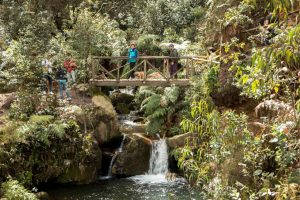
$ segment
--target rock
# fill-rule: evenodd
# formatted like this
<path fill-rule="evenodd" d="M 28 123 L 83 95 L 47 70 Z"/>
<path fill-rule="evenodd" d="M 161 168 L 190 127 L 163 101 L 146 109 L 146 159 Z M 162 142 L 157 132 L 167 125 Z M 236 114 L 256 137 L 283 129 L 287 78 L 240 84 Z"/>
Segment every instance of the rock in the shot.
<path fill-rule="evenodd" d="M 36 193 L 36 197 L 40 200 L 50 200 L 51 199 L 48 193 L 46 192 L 42 192 L 44 191 Z"/>
<path fill-rule="evenodd" d="M 249 122 L 247 125 L 247 129 L 252 133 L 254 134 L 252 135 L 262 135 L 264 133 L 268 130 L 266 125 L 259 122 Z"/>
<path fill-rule="evenodd" d="M 81 95 L 87 95 L 87 94 L 89 90 L 89 84 L 79 84 L 74 88 L 76 88 L 76 92 L 80 94 Z"/>
<path fill-rule="evenodd" d="M 171 138 L 168 138 L 167 140 L 167 144 L 170 150 L 181 147 L 185 147 L 184 146 L 186 142 L 186 139 L 190 137 L 194 137 L 197 135 L 194 133 L 187 133 L 179 135 L 178 135 Z"/>
<path fill-rule="evenodd" d="M 61 107 L 57 110 L 59 110 L 60 117 L 63 119 L 74 119 L 74 120 L 78 118 L 78 117 L 83 115 L 84 114 L 82 108 L 78 106 L 74 105 L 67 105 L 63 107 Z"/>
<path fill-rule="evenodd" d="M 294 113 L 295 115 L 293 108 L 289 105 L 281 101 L 275 100 L 266 100 L 258 105 L 255 109 L 255 111 L 256 117 L 263 118 L 263 117 L 268 119 L 269 120 L 279 119 L 288 120 L 292 120 L 294 117 Z"/>
<path fill-rule="evenodd" d="M 119 103 L 115 105 L 116 112 L 120 114 L 129 114 L 130 112 L 130 110 L 128 104 L 123 103 Z"/>
<path fill-rule="evenodd" d="M 103 108 L 106 112 L 107 114 L 113 117 L 116 117 L 117 114 L 111 102 L 108 97 L 103 96 L 99 95 L 98 96 L 94 96 L 92 99 L 93 104 L 94 104 L 99 107 Z"/>
<path fill-rule="evenodd" d="M 113 166 L 113 174 L 116 174 L 122 176 L 132 176 L 144 174 L 148 171 L 149 167 L 149 162 L 151 151 L 152 145 L 152 141 L 141 134 L 134 134 L 126 137 L 124 142 L 123 151 L 119 153 L 117 157 Z"/>
<path fill-rule="evenodd" d="M 9 93 L 5 94 L 0 94 L 0 110 L 1 108 L 4 109 L 9 109 L 12 103 L 13 103 L 16 98 L 15 93 Z"/>
<path fill-rule="evenodd" d="M 67 159 L 63 161 L 63 171 L 58 178 L 58 183 L 69 184 L 69 183 L 74 184 L 89 184 L 94 182 L 97 180 L 98 174 L 101 168 L 102 162 L 102 154 L 100 149 L 97 144 L 97 142 L 90 141 L 89 145 L 93 145 L 91 151 L 90 149 L 89 155 L 84 156 L 84 160 L 71 160 Z"/>
<path fill-rule="evenodd" d="M 292 130 L 297 126 L 296 122 L 292 121 L 288 121 L 288 122 L 281 124 L 276 128 L 277 130 L 286 134 L 289 134 L 291 131 Z"/>
<path fill-rule="evenodd" d="M 127 134 L 138 133 L 145 133 L 145 124 L 141 123 L 133 123 L 129 124 L 123 123 L 124 124 L 120 124 L 120 132 Z"/>
<path fill-rule="evenodd" d="M 78 111 L 76 114 L 76 119 L 81 127 L 83 132 L 92 131 L 99 145 L 101 145 L 116 137 L 120 137 L 121 135 L 118 124 L 117 115 L 115 111 L 113 106 L 108 98 L 100 95 L 92 97 L 92 103 L 85 105 L 86 108 L 81 112 Z"/>
<path fill-rule="evenodd" d="M 129 111 L 133 109 L 133 104 L 134 96 L 126 93 L 114 92 L 110 97 L 113 105 L 115 106 L 117 113 L 122 114 L 128 114 L 131 112 Z"/>

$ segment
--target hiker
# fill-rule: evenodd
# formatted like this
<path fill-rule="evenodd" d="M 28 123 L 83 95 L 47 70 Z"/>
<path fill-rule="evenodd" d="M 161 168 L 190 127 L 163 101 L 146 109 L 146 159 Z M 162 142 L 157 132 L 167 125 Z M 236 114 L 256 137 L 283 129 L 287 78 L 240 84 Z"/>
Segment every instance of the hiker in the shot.
<path fill-rule="evenodd" d="M 52 76 L 51 76 L 53 71 L 52 70 L 52 64 L 48 59 L 51 59 L 52 58 L 52 54 L 49 54 L 47 59 L 44 60 L 43 60 L 41 64 L 42 64 L 43 74 L 43 78 L 45 78 L 48 82 L 49 88 L 49 92 L 52 96 L 53 92 L 52 93 L 53 86 L 53 81 Z M 45 87 L 43 92 L 46 94 L 46 89 Z"/>
<path fill-rule="evenodd" d="M 171 78 L 177 71 L 178 69 L 178 59 L 179 55 L 177 49 L 175 49 L 174 44 L 170 44 L 169 47 L 170 52 L 169 53 L 169 57 L 172 57 L 169 59 L 170 65 L 169 70 Z M 177 75 L 174 76 L 177 77 Z"/>
<path fill-rule="evenodd" d="M 130 70 L 132 70 L 130 73 L 130 78 L 132 78 L 133 80 L 134 76 L 134 71 L 136 70 L 133 70 L 135 66 L 137 61 L 138 55 L 138 49 L 137 51 L 136 46 L 134 42 L 131 42 L 130 44 L 130 48 L 128 52 L 128 62 L 130 65 Z"/>
<path fill-rule="evenodd" d="M 66 70 L 61 67 L 59 67 L 56 73 L 56 77 L 58 81 L 59 85 L 59 87 L 60 99 L 64 99 L 63 91 L 65 90 L 66 92 L 67 100 L 70 101 L 71 101 L 70 90 L 69 92 L 68 84 L 68 80 L 66 76 L 67 72 Z"/>
<path fill-rule="evenodd" d="M 67 53 L 68 57 L 64 62 L 64 67 L 66 68 L 67 72 L 67 78 L 68 82 L 70 85 L 75 85 L 76 81 L 75 70 L 77 66 L 75 62 L 70 58 L 70 54 L 68 54 Z M 71 83 L 72 80 L 72 84 Z"/>

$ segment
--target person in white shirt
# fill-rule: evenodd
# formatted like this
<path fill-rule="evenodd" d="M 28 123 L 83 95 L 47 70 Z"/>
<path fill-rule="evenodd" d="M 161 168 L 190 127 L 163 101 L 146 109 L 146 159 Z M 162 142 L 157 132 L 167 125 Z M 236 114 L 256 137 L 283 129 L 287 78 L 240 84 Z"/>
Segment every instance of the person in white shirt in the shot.
<path fill-rule="evenodd" d="M 52 70 L 52 63 L 47 59 L 51 59 L 52 55 L 50 55 L 47 57 L 49 58 L 42 61 L 43 73 L 43 78 L 45 78 L 48 82 L 49 86 L 49 90 L 50 94 L 53 94 L 52 90 L 53 86 L 53 80 L 52 75 L 51 77 L 53 71 Z"/>

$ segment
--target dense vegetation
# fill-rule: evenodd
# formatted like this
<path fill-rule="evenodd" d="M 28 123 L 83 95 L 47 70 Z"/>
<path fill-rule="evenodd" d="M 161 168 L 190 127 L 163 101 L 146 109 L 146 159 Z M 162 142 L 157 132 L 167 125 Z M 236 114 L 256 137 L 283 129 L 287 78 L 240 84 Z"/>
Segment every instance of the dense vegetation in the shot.
<path fill-rule="evenodd" d="M 300 199 L 300 130 L 300 91 L 299 86 L 300 56 L 300 27 L 298 22 L 300 2 L 296 0 L 152 0 L 145 1 L 97 0 L 22 0 L 1 0 L 0 8 L 0 93 L 16 92 L 16 97 L 8 113 L 8 122 L 5 127 L 0 129 L 0 172 L 3 196 L 9 199 L 19 199 L 18 195 L 23 194 L 23 199 L 36 199 L 23 186 L 30 188 L 40 182 L 47 182 L 50 177 L 65 179 L 63 166 L 67 165 L 64 160 L 72 158 L 78 165 L 93 158 L 92 152 L 94 147 L 90 129 L 86 134 L 86 124 L 81 124 L 72 117 L 63 118 L 59 102 L 53 97 L 46 104 L 40 92 L 42 70 L 40 62 L 50 54 L 55 68 L 59 67 L 70 53 L 78 65 L 78 83 L 86 83 L 90 75 L 91 55 L 126 55 L 128 42 L 135 39 L 140 53 L 146 55 L 161 55 L 166 53 L 161 43 L 192 41 L 189 46 L 181 50 L 182 55 L 203 55 L 210 54 L 219 57 L 206 63 L 196 62 L 197 72 L 193 80 L 193 85 L 187 90 L 174 86 L 166 88 L 140 87 L 135 96 L 135 102 L 147 120 L 147 134 L 154 135 L 159 133 L 168 137 L 187 132 L 196 133 L 197 137 L 187 138 L 185 146 L 172 152 L 191 185 L 201 189 L 209 199 Z M 62 156 L 58 152 L 66 144 L 72 146 Z M 51 148 L 53 153 L 49 158 L 47 153 Z M 268 25 L 263 26 L 265 19 L 269 19 Z M 43 177 L 41 171 L 47 171 Z M 14 169 L 8 168 L 14 165 Z"/>

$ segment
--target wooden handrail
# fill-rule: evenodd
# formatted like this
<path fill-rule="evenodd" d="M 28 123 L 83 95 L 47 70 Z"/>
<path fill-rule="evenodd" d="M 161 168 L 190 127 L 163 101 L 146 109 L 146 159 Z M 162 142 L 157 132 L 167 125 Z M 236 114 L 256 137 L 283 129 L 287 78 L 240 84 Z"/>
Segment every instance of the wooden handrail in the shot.
<path fill-rule="evenodd" d="M 136 59 L 196 59 L 207 58 L 207 56 L 183 56 L 177 57 L 161 56 L 140 56 Z M 94 56 L 91 58 L 96 59 L 100 59 L 115 60 L 119 60 L 117 59 L 123 60 L 127 60 L 128 58 L 128 56 Z"/>

